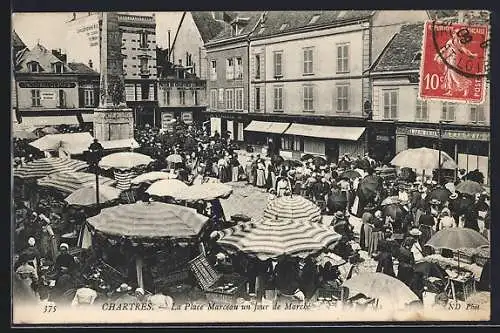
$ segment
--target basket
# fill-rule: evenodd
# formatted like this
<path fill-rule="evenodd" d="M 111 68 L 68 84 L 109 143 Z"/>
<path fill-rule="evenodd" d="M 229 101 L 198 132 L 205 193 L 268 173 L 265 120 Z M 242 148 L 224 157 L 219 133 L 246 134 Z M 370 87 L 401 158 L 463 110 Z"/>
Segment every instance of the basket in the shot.
<path fill-rule="evenodd" d="M 209 302 L 214 302 L 218 304 L 235 304 L 237 299 L 244 296 L 245 291 L 245 287 L 247 280 L 243 277 L 236 275 L 224 275 L 211 287 L 205 290 L 205 296 Z M 228 290 L 223 288 L 229 283 L 234 284 Z"/>

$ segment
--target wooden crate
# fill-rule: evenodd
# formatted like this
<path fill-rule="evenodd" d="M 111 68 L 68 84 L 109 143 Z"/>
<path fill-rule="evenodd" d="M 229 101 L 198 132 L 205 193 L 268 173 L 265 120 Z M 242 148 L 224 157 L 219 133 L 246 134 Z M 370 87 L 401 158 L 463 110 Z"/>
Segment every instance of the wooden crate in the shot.
<path fill-rule="evenodd" d="M 245 293 L 245 286 L 247 282 L 245 278 L 240 276 L 231 275 L 229 276 L 223 276 L 211 287 L 205 290 L 205 296 L 209 302 L 214 302 L 220 304 L 234 304 L 238 298 L 243 297 Z M 233 283 L 233 287 L 227 290 L 221 289 L 220 287 L 228 283 Z"/>

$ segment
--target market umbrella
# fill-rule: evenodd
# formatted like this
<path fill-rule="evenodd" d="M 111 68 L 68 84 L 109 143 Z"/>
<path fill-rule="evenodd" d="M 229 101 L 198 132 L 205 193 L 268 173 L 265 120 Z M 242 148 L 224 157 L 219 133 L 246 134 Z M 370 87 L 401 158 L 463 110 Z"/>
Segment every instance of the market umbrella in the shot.
<path fill-rule="evenodd" d="M 389 196 L 382 201 L 380 205 L 383 206 L 389 205 L 392 204 L 399 204 L 401 202 L 398 196 Z"/>
<path fill-rule="evenodd" d="M 423 262 L 419 262 L 414 265 L 414 271 L 417 272 L 423 273 L 425 276 L 430 277 L 436 277 L 442 279 L 447 275 L 444 269 L 442 268 L 437 264 L 432 262 L 422 261 Z"/>
<path fill-rule="evenodd" d="M 339 191 L 333 191 L 328 197 L 327 202 L 327 206 L 328 210 L 330 213 L 334 213 L 338 211 L 344 211 L 346 208 L 348 203 L 347 198 L 344 194 Z"/>
<path fill-rule="evenodd" d="M 340 266 L 348 262 L 341 257 L 331 252 L 326 252 L 328 253 L 322 253 L 318 256 L 316 258 L 316 264 L 320 266 L 324 266 L 328 262 L 333 266 Z"/>
<path fill-rule="evenodd" d="M 155 182 L 159 180 L 168 179 L 173 179 L 174 175 L 170 173 L 159 171 L 151 171 L 153 172 L 148 172 L 140 175 L 131 180 L 131 183 L 134 184 L 147 183 L 151 183 Z"/>
<path fill-rule="evenodd" d="M 96 181 L 96 177 L 95 174 L 84 172 L 57 172 L 44 177 L 37 180 L 38 186 L 50 187 L 66 193 L 71 193 L 81 188 L 94 185 Z M 99 176 L 99 183 L 101 186 L 105 185 L 110 186 L 116 183 L 116 181 L 110 178 Z"/>
<path fill-rule="evenodd" d="M 181 155 L 177 154 L 170 154 L 166 159 L 167 162 L 174 163 L 182 163 L 183 161 L 183 159 Z"/>
<path fill-rule="evenodd" d="M 44 158 L 32 161 L 21 167 L 14 169 L 14 176 L 24 179 L 27 178 L 38 178 L 47 176 L 54 173 L 61 172 L 68 172 L 79 171 L 84 169 L 88 167 L 87 163 L 83 161 L 72 159 L 52 157 Z"/>
<path fill-rule="evenodd" d="M 326 248 L 340 240 L 341 236 L 335 232 L 330 226 L 325 226 L 320 224 L 297 220 L 283 219 L 279 220 L 273 219 L 263 218 L 254 222 L 241 223 L 237 225 L 219 232 L 221 238 L 216 242 L 221 246 L 240 251 L 255 256 L 261 260 L 266 260 L 270 258 L 276 258 L 282 255 L 305 257 L 310 254 Z"/>
<path fill-rule="evenodd" d="M 278 155 L 274 155 L 271 157 L 271 161 L 274 165 L 278 165 L 284 162 L 284 158 L 282 156 Z"/>
<path fill-rule="evenodd" d="M 39 130 L 41 133 L 48 134 L 58 134 L 61 132 L 55 128 L 51 126 L 47 127 L 45 127 Z"/>
<path fill-rule="evenodd" d="M 301 196 L 294 195 L 292 196 L 283 196 L 269 201 L 264 211 L 263 217 L 270 219 L 290 219 L 295 221 L 299 220 L 311 222 L 321 222 L 321 212 L 320 208 L 310 201 Z"/>
<path fill-rule="evenodd" d="M 427 201 L 428 200 L 436 199 L 444 203 L 445 202 L 449 200 L 449 196 L 451 195 L 451 192 L 447 189 L 443 187 L 437 187 L 431 191 L 427 197 Z"/>
<path fill-rule="evenodd" d="M 360 293 L 370 297 L 378 299 L 384 305 L 404 306 L 414 301 L 418 301 L 419 299 L 408 286 L 399 280 L 386 274 L 380 273 L 367 272 L 355 276 L 345 281 L 343 285 L 349 289 L 349 294 L 352 295 Z"/>
<path fill-rule="evenodd" d="M 28 139 L 26 140 L 36 139 L 38 138 L 36 134 L 32 132 L 26 130 L 20 129 L 21 130 L 17 130 L 12 133 L 13 138 L 22 139 Z"/>
<path fill-rule="evenodd" d="M 358 190 L 357 191 L 359 196 L 359 192 L 366 200 L 368 200 L 374 196 L 382 187 L 382 178 L 378 176 L 374 175 L 368 175 L 361 180 L 358 186 Z"/>
<path fill-rule="evenodd" d="M 191 201 L 199 201 L 197 200 L 209 201 L 214 200 L 220 198 L 227 198 L 231 194 L 233 190 L 231 186 L 225 184 L 219 183 L 201 183 L 203 184 L 189 186 L 186 190 L 176 193 L 176 199 L 180 200 Z"/>
<path fill-rule="evenodd" d="M 386 205 L 382 208 L 383 215 L 385 216 L 389 216 L 395 221 L 401 221 L 404 215 L 405 215 L 405 211 L 402 205 L 398 203 L 394 203 Z"/>
<path fill-rule="evenodd" d="M 181 181 L 176 179 L 165 179 L 154 182 L 146 191 L 147 194 L 158 196 L 169 196 L 175 198 L 177 193 L 180 193 L 189 189 L 188 185 Z"/>
<path fill-rule="evenodd" d="M 303 163 L 301 161 L 297 160 L 288 159 L 283 161 L 282 165 L 287 166 L 290 168 L 292 168 L 303 167 Z"/>
<path fill-rule="evenodd" d="M 314 156 L 310 154 L 306 154 L 304 155 L 299 159 L 302 161 L 306 161 L 310 159 L 313 159 L 314 157 Z"/>
<path fill-rule="evenodd" d="M 64 199 L 69 205 L 80 206 L 88 206 L 96 204 L 96 188 L 93 186 L 89 186 L 78 189 L 69 195 L 69 196 Z M 99 203 L 103 203 L 118 199 L 120 196 L 120 190 L 116 188 L 109 186 L 104 185 L 99 187 Z"/>
<path fill-rule="evenodd" d="M 361 178 L 362 176 L 358 171 L 354 170 L 349 170 L 345 171 L 340 174 L 340 178 L 346 178 L 350 179 Z"/>
<path fill-rule="evenodd" d="M 423 148 L 409 149 L 405 150 L 399 153 L 389 162 L 393 165 L 401 167 L 406 167 L 414 169 L 422 170 L 439 169 L 439 150 L 422 147 Z M 457 165 L 452 157 L 450 157 L 446 152 L 441 151 L 441 169 L 456 169 Z"/>
<path fill-rule="evenodd" d="M 460 267 L 460 249 L 476 249 L 480 247 L 489 245 L 489 241 L 477 231 L 467 228 L 456 228 L 447 228 L 439 231 L 433 235 L 425 245 L 430 246 L 436 249 L 447 249 L 457 251 L 457 255 L 458 267 Z"/>
<path fill-rule="evenodd" d="M 136 167 L 142 165 L 146 165 L 152 162 L 153 160 L 152 158 L 146 155 L 138 153 L 132 152 L 120 152 L 118 153 L 114 153 L 103 157 L 99 163 L 99 166 L 104 169 L 108 169 L 112 168 L 119 169 L 128 169 Z"/>
<path fill-rule="evenodd" d="M 325 158 L 318 156 L 317 156 L 313 158 L 313 164 L 317 166 L 317 167 L 326 165 L 327 164 L 327 160 Z"/>
<path fill-rule="evenodd" d="M 456 185 L 456 191 L 462 193 L 472 195 L 483 192 L 483 187 L 477 182 L 469 180 L 465 180 Z"/>

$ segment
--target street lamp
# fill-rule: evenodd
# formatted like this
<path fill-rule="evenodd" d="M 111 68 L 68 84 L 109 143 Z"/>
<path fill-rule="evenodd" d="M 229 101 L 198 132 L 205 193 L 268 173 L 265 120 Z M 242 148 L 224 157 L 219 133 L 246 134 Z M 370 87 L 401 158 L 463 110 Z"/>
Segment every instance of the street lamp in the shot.
<path fill-rule="evenodd" d="M 91 171 L 95 172 L 96 180 L 96 203 L 98 207 L 100 203 L 99 200 L 99 168 L 98 164 L 102 157 L 102 154 L 104 150 L 103 146 L 99 143 L 97 139 L 94 139 L 94 142 L 88 147 L 87 161 L 90 166 Z"/>

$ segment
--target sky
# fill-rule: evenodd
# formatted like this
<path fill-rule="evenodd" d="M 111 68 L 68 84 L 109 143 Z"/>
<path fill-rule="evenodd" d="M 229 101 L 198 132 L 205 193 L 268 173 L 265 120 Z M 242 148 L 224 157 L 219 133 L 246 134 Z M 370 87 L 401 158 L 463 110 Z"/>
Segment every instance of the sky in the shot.
<path fill-rule="evenodd" d="M 12 27 L 27 46 L 31 49 L 37 42 L 49 49 L 66 49 L 65 40 L 65 22 L 72 18 L 72 13 L 68 12 L 58 12 L 54 13 L 12 13 Z M 158 47 L 166 48 L 168 46 L 167 37 L 169 28 L 171 31 L 171 38 L 173 39 L 183 12 L 155 12 L 157 25 L 156 30 Z M 141 14 L 151 15 L 152 12 L 141 12 Z"/>

